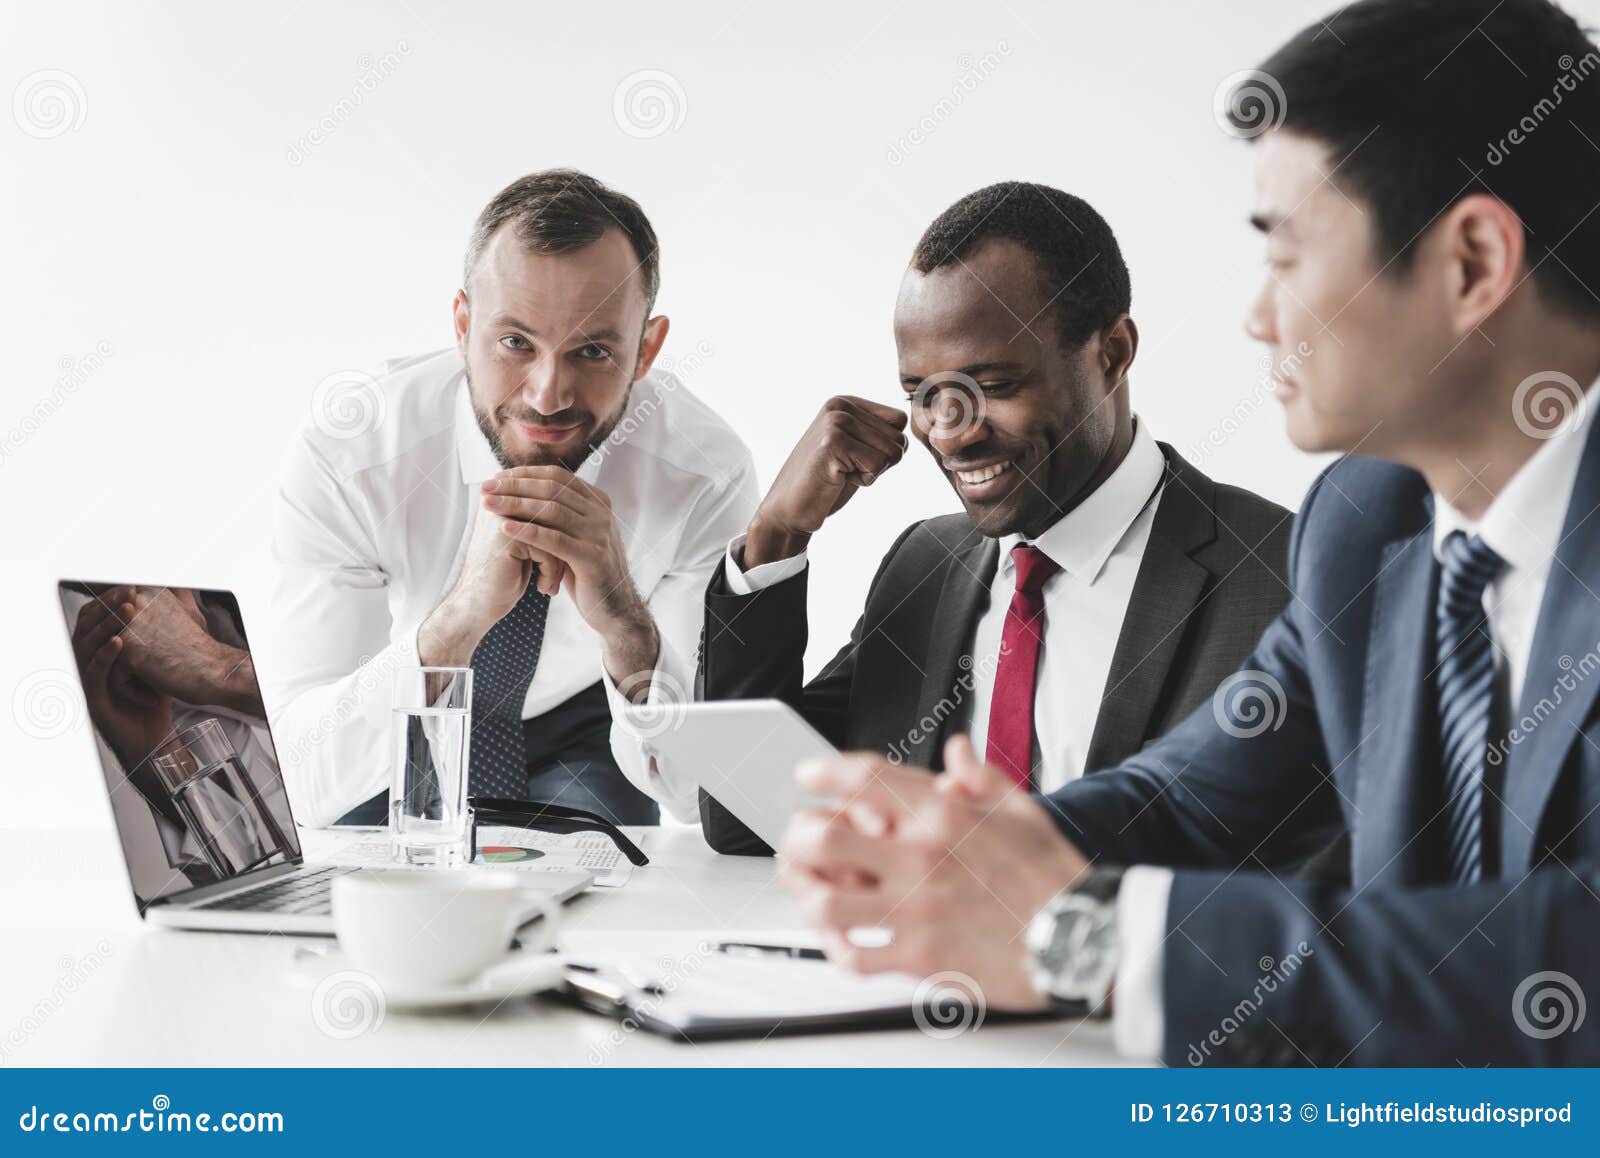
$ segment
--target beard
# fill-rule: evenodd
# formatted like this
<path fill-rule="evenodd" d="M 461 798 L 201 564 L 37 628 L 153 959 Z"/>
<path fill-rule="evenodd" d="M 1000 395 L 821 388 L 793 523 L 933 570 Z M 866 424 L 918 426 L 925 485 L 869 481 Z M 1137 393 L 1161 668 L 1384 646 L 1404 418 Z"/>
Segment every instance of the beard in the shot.
<path fill-rule="evenodd" d="M 524 466 L 558 465 L 574 473 L 608 439 L 619 423 L 631 398 L 633 386 L 631 382 L 615 410 L 602 421 L 595 422 L 593 414 L 570 409 L 550 416 L 526 409 L 502 405 L 490 413 L 479 405 L 469 366 L 465 370 L 473 412 L 478 425 L 500 465 L 506 469 Z M 505 443 L 500 432 L 506 422 L 512 420 L 555 426 L 565 426 L 580 422 L 591 427 L 590 432 L 580 445 L 563 455 L 540 448 L 529 454 L 515 454 Z"/>

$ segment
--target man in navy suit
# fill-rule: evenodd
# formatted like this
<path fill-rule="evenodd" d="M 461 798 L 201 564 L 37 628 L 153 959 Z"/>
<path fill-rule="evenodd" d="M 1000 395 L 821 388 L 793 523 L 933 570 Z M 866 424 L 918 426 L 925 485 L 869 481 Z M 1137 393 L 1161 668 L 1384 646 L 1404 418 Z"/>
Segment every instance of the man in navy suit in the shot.
<path fill-rule="evenodd" d="M 1600 993 L 1600 438 L 1591 386 L 1600 376 L 1600 85 L 1600 55 L 1571 18 L 1546 0 L 1364 0 L 1301 32 L 1234 90 L 1228 125 L 1256 143 L 1256 225 L 1266 234 L 1269 275 L 1249 314 L 1248 332 L 1273 349 L 1290 438 L 1303 450 L 1348 452 L 1315 481 L 1298 516 L 1289 557 L 1294 599 L 1210 702 L 1138 755 L 1041 798 L 1014 790 L 956 737 L 938 779 L 859 754 L 802 769 L 802 783 L 837 806 L 797 815 L 785 839 L 783 873 L 838 960 L 861 971 L 964 972 L 991 1008 L 1038 1008 L 1054 998 L 1111 1011 L 1119 1048 L 1172 1063 L 1600 1064 L 1600 1016 L 1586 1016 Z M 1292 876 L 1282 870 L 1340 833 L 1349 835 L 1348 881 Z M 891 930 L 888 944 L 851 936 L 861 926 Z"/>

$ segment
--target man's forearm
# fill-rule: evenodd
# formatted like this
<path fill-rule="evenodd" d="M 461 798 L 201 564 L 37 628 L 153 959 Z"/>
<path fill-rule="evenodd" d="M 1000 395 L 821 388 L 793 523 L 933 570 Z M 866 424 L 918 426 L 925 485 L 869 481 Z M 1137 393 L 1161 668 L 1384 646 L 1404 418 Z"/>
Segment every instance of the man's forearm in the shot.
<path fill-rule="evenodd" d="M 486 631 L 476 618 L 463 611 L 451 597 L 447 596 L 424 621 L 418 630 L 417 647 L 419 662 L 425 667 L 470 667 L 473 654 Z"/>
<path fill-rule="evenodd" d="M 652 617 L 647 609 L 641 607 L 637 614 L 605 635 L 603 649 L 603 660 L 606 671 L 620 692 L 633 702 L 644 702 L 648 695 L 660 652 L 660 635 Z"/>
<path fill-rule="evenodd" d="M 249 653 L 223 646 L 214 660 L 215 672 L 212 685 L 215 689 L 216 702 L 241 714 L 257 718 L 265 718 L 253 659 Z"/>

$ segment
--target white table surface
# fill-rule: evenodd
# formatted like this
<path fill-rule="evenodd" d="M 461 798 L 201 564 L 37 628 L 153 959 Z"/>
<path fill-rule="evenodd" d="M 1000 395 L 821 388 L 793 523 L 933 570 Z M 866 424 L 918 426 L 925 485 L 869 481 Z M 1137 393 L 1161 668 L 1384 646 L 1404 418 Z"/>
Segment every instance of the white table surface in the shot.
<path fill-rule="evenodd" d="M 137 917 L 113 831 L 108 830 L 0 830 L 4 932 L 0 936 L 0 1065 L 312 1065 L 774 1065 L 1117 1065 L 1108 1023 L 1077 1021 L 1002 1024 L 988 1021 L 952 1037 L 936 1038 L 913 1029 L 691 1045 L 625 1029 L 617 1022 L 538 999 L 513 1001 L 497 1008 L 417 1015 L 388 1010 L 376 1025 L 352 1036 L 340 1026 L 331 1034 L 313 1007 L 314 988 L 293 961 L 297 946 L 332 944 L 324 939 L 164 930 L 143 925 Z M 594 890 L 568 905 L 564 948 L 686 953 L 707 934 L 789 933 L 800 925 L 794 905 L 776 883 L 771 859 L 717 856 L 693 827 L 636 830 L 652 861 L 619 890 Z M 321 834 L 310 833 L 307 851 L 314 855 Z"/>

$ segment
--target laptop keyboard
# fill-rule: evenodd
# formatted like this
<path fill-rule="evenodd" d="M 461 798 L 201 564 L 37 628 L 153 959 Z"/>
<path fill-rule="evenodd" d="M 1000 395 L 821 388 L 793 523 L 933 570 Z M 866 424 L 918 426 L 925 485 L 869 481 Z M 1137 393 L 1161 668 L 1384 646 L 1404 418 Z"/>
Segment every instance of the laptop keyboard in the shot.
<path fill-rule="evenodd" d="M 353 870 L 343 866 L 328 866 L 302 874 L 297 874 L 199 906 L 209 910 L 289 913 L 318 916 L 331 914 L 331 882 L 333 878 Z"/>

